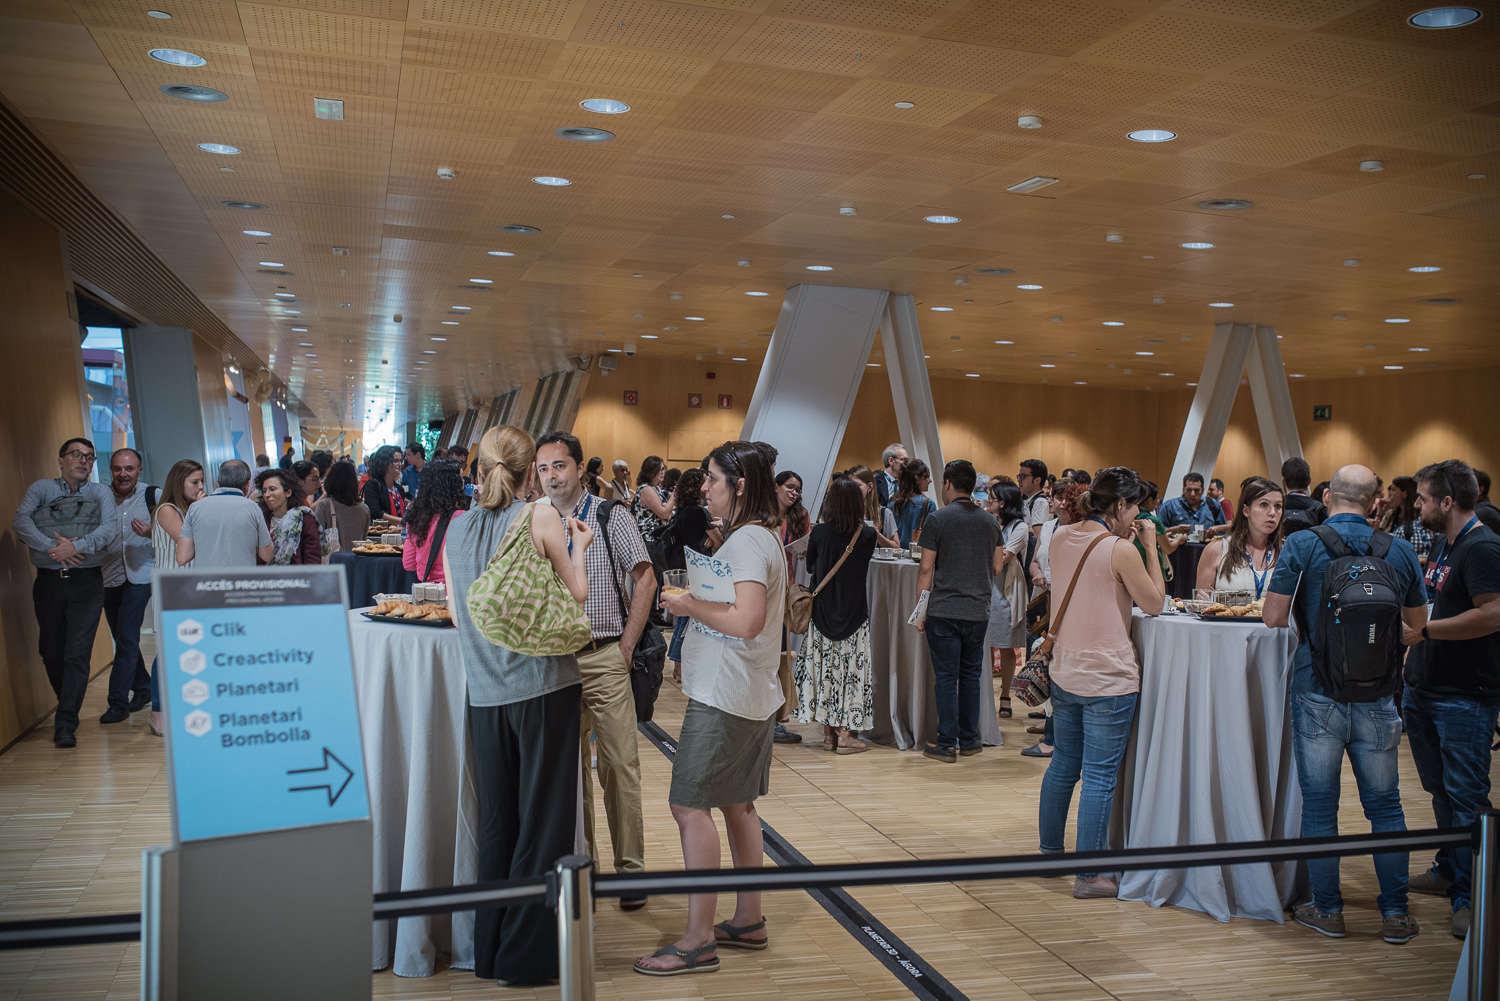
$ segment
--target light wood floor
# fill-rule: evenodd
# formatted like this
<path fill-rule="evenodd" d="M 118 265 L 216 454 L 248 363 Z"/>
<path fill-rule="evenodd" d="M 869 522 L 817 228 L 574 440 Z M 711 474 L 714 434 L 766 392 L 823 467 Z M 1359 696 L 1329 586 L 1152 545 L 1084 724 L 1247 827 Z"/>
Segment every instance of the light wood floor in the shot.
<path fill-rule="evenodd" d="M 1461 946 L 1447 931 L 1447 901 L 1413 894 L 1412 909 L 1424 931 L 1404 948 L 1381 943 L 1371 860 L 1358 857 L 1342 865 L 1349 938 L 1335 942 L 1295 925 L 1239 919 L 1224 925 L 1196 912 L 1110 900 L 1074 901 L 1068 879 L 857 889 L 852 895 L 969 998 L 1066 1001 L 1102 999 L 1304 1001 L 1446 998 Z M 6 919 L 84 915 L 138 910 L 141 849 L 169 840 L 162 743 L 147 732 L 145 712 L 110 727 L 95 722 L 105 703 L 102 677 L 91 685 L 76 751 L 54 750 L 48 721 L 0 757 L 0 914 Z M 820 863 L 1034 852 L 1038 792 L 1045 761 L 1019 757 L 1026 719 L 1001 721 L 1009 744 L 950 766 L 881 747 L 850 757 L 822 752 L 817 727 L 798 727 L 808 742 L 777 747 L 770 795 L 760 802 L 762 816 L 808 858 Z M 685 898 L 653 898 L 647 909 L 627 916 L 603 900 L 597 915 L 597 996 L 603 1001 L 674 999 L 897 999 L 909 993 L 804 892 L 778 892 L 764 898 L 773 947 L 762 953 L 724 952 L 718 974 L 662 979 L 632 974 L 632 959 L 676 938 L 685 918 Z M 131 944 L 0 952 L 0 999 L 99 999 L 137 997 L 139 947 Z M 504 989 L 460 971 L 444 971 L 426 980 L 374 974 L 373 996 L 428 1001 L 482 997 L 557 999 L 558 989 Z M 670 769 L 663 755 L 641 739 L 649 867 L 681 868 L 680 847 L 665 801 Z M 1410 827 L 1430 826 L 1433 819 L 1407 752 L 1402 750 L 1401 784 Z M 675 735 L 684 700 L 668 681 L 659 704 L 658 722 Z M 1367 830 L 1347 768 L 1341 819 L 1345 832 Z"/>

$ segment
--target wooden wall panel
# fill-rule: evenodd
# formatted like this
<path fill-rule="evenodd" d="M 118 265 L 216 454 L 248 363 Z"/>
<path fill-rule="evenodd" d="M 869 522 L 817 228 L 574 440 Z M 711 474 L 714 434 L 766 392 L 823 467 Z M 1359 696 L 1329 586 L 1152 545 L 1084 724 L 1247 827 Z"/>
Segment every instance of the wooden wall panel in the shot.
<path fill-rule="evenodd" d="M 0 244 L 0 272 L 5 275 L 6 322 L 0 325 L 0 352 L 15 363 L 0 367 L 0 425 L 6 429 L 0 461 L 0 589 L 0 748 L 13 741 L 54 708 L 55 701 L 37 652 L 38 634 L 31 601 L 33 574 L 27 549 L 9 525 L 27 486 L 36 479 L 57 476 L 56 447 L 69 437 L 87 435 L 82 387 L 82 358 L 76 322 L 69 317 L 67 268 L 61 234 L 0 190 L 0 231 L 8 235 Z M 96 641 L 95 664 L 100 667 L 111 652 L 108 632 L 102 629 L 102 643 Z"/>

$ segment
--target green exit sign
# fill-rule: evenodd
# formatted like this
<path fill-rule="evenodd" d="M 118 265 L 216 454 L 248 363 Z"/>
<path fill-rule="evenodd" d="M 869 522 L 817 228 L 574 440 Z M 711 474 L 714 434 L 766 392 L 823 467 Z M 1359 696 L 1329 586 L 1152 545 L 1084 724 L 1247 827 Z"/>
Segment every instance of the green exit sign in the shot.
<path fill-rule="evenodd" d="M 1332 405 L 1318 405 L 1313 407 L 1313 417 L 1314 421 L 1331 421 L 1332 417 Z"/>

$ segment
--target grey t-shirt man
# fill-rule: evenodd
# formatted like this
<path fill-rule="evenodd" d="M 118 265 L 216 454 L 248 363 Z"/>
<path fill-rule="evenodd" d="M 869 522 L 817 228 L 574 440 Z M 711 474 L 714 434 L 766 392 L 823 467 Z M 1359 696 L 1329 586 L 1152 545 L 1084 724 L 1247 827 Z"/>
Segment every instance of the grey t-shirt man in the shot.
<path fill-rule="evenodd" d="M 998 521 L 969 499 L 958 499 L 928 517 L 921 539 L 922 548 L 935 551 L 933 581 L 929 595 L 928 616 L 964 621 L 988 620 L 995 551 L 1001 540 L 1001 530 Z"/>
<path fill-rule="evenodd" d="M 270 533 L 259 505 L 248 499 L 238 488 L 220 488 L 191 505 L 183 522 L 181 536 L 194 542 L 193 568 L 255 566 L 257 561 L 257 548 L 271 544 Z"/>

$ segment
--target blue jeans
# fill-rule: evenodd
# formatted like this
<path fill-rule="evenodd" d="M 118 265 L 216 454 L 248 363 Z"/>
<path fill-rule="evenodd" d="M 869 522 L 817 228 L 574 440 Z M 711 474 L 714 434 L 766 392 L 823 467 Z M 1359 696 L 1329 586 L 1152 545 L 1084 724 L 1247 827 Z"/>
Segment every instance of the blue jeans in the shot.
<path fill-rule="evenodd" d="M 980 683 L 987 652 L 986 644 L 987 620 L 957 620 L 928 616 L 925 631 L 934 673 L 934 691 L 938 720 L 936 746 L 941 750 L 970 749 L 981 746 L 979 727 Z"/>
<path fill-rule="evenodd" d="M 673 630 L 669 645 L 667 656 L 669 660 L 680 662 L 687 627 L 691 620 L 686 615 L 676 615 L 674 621 Z"/>
<path fill-rule="evenodd" d="M 1040 850 L 1045 853 L 1064 852 L 1064 831 L 1075 787 L 1082 778 L 1077 827 L 1077 851 L 1101 850 L 1107 846 L 1108 830 L 1117 781 L 1138 700 L 1138 693 L 1114 696 L 1082 697 L 1066 692 L 1054 678 L 1051 683 L 1052 714 L 1054 748 L 1041 788 L 1039 810 Z M 1081 872 L 1079 876 L 1092 877 L 1095 872 Z"/>
<path fill-rule="evenodd" d="M 1499 707 L 1456 696 L 1429 695 L 1407 686 L 1403 701 L 1407 738 L 1423 788 L 1432 796 L 1434 817 L 1439 827 L 1472 825 L 1479 812 L 1489 808 L 1491 746 Z M 1455 910 L 1471 904 L 1472 848 L 1466 847 L 1440 850 L 1434 864 L 1437 873 L 1452 883 L 1447 892 Z"/>
<path fill-rule="evenodd" d="M 140 635 L 145 611 L 151 595 L 151 585 L 128 583 L 105 588 L 104 614 L 114 640 L 115 654 L 108 682 L 108 703 L 112 708 L 127 709 L 135 692 L 147 691 L 149 679 L 140 650 Z"/>
<path fill-rule="evenodd" d="M 1313 692 L 1293 692 L 1291 711 L 1296 766 L 1303 799 L 1300 836 L 1306 838 L 1338 835 L 1337 818 L 1343 760 L 1346 750 L 1352 765 L 1360 799 L 1373 833 L 1407 830 L 1398 789 L 1398 749 L 1402 727 L 1392 696 L 1363 703 L 1340 703 Z M 1409 852 L 1375 854 L 1374 865 L 1381 891 L 1376 901 L 1382 915 L 1407 914 Z M 1307 860 L 1313 902 L 1321 913 L 1341 913 L 1342 899 L 1339 890 L 1339 858 L 1326 858 Z"/>

